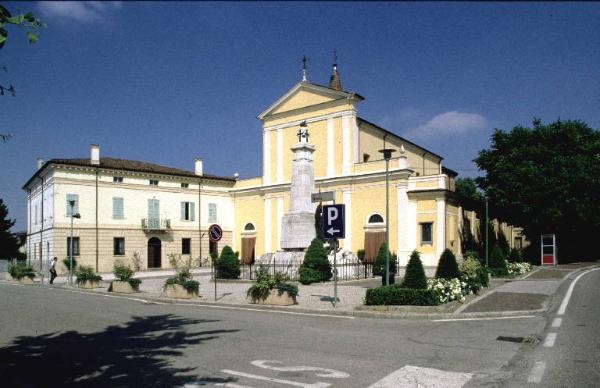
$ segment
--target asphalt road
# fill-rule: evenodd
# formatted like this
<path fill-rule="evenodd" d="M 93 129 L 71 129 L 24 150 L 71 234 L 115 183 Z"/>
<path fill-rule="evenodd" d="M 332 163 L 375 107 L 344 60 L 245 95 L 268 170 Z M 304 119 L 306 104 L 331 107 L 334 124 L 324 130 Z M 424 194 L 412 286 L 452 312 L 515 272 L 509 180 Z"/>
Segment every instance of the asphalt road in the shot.
<path fill-rule="evenodd" d="M 534 347 L 525 348 L 511 361 L 510 366 L 513 376 L 502 382 L 500 386 L 523 387 L 600 387 L 600 302 L 600 269 L 572 275 L 573 279 L 581 276 L 573 288 L 571 297 L 562 315 L 559 309 L 564 302 L 564 298 L 556 299 L 553 308 L 546 316 L 547 320 L 546 327 L 540 335 L 540 343 Z M 562 287 L 561 297 L 567 291 L 571 283 L 565 283 Z"/>
<path fill-rule="evenodd" d="M 336 316 L 295 314 L 178 304 L 156 304 L 127 298 L 85 293 L 46 286 L 24 286 L 0 282 L 0 381 L 3 386 L 19 387 L 70 386 L 178 386 L 217 385 L 235 387 L 273 387 L 290 386 L 313 387 L 394 387 L 413 386 L 435 387 L 504 385 L 507 381 L 516 381 L 530 371 L 514 360 L 530 360 L 542 346 L 497 340 L 498 336 L 540 338 L 546 333 L 551 317 L 539 316 L 495 320 L 432 321 L 340 317 Z M 568 309 L 581 310 L 572 322 L 563 321 L 561 332 L 575 333 L 581 330 L 580 319 L 591 319 L 598 316 L 598 291 L 594 287 L 599 271 L 589 281 L 590 294 L 578 288 L 587 289 L 582 278 Z M 562 364 L 560 350 L 556 347 L 556 359 L 547 356 L 548 368 Z M 579 366 L 580 355 L 573 355 L 568 365 L 588 368 L 591 364 Z M 587 320 L 586 336 L 590 336 L 599 326 Z M 574 302 L 575 297 L 581 298 L 581 306 L 595 307 L 589 312 Z M 560 341 L 570 339 L 569 334 L 559 334 Z M 587 347 L 598 349 L 597 339 Z"/>

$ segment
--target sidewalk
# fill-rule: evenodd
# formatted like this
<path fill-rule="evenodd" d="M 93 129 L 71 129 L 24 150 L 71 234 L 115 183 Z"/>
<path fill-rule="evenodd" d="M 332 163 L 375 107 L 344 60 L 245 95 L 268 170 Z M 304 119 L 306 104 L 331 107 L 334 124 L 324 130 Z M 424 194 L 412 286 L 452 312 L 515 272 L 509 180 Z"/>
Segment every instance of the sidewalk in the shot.
<path fill-rule="evenodd" d="M 175 300 L 162 297 L 162 288 L 166 278 L 174 274 L 175 270 L 153 270 L 136 273 L 134 277 L 143 279 L 139 293 L 123 296 L 167 303 L 186 303 L 303 312 L 336 314 L 371 317 L 408 318 L 426 319 L 516 315 L 527 313 L 540 313 L 547 310 L 553 297 L 567 276 L 576 271 L 600 265 L 600 263 L 581 263 L 548 268 L 539 268 L 518 278 L 510 279 L 492 278 L 490 286 L 483 289 L 480 295 L 470 295 L 463 304 L 456 301 L 440 306 L 364 306 L 364 300 L 367 289 L 381 284 L 379 279 L 356 280 L 338 283 L 338 304 L 334 307 L 333 301 L 334 287 L 333 282 L 306 285 L 298 284 L 299 294 L 297 298 L 298 304 L 291 306 L 263 306 L 247 304 L 246 292 L 253 282 L 244 280 L 218 281 L 216 296 L 210 268 L 193 268 L 194 279 L 200 281 L 200 297 L 192 300 Z M 103 278 L 101 284 L 102 288 L 80 291 L 94 293 L 106 293 L 110 282 L 115 277 L 111 274 L 100 274 Z M 54 286 L 67 287 L 67 277 L 61 276 L 56 279 Z"/>

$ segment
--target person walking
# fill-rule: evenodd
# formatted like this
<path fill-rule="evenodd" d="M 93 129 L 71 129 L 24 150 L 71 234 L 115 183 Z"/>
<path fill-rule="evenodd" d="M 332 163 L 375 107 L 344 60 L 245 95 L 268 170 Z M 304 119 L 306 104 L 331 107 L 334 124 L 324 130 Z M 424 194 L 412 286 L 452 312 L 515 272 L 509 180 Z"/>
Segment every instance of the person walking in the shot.
<path fill-rule="evenodd" d="M 57 257 L 54 257 L 51 263 L 49 271 L 50 271 L 51 276 L 50 280 L 50 284 L 53 284 L 54 279 L 57 277 L 56 266 L 57 261 Z"/>

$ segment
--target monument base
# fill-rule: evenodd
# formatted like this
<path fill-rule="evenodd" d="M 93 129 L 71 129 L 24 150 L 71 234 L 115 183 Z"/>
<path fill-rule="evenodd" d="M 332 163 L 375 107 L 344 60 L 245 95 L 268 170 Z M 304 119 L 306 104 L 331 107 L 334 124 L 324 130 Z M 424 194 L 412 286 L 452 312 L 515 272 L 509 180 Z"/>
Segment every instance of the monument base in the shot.
<path fill-rule="evenodd" d="M 300 266 L 303 262 L 305 254 L 305 251 L 279 251 L 277 252 L 264 254 L 255 261 L 255 269 L 261 264 L 269 269 L 269 273 L 280 273 L 285 275 L 290 279 L 296 280 L 299 276 L 298 271 Z"/>
<path fill-rule="evenodd" d="M 287 213 L 282 217 L 281 236 L 281 248 L 285 250 L 303 250 L 310 246 L 310 244 L 316 236 L 315 227 L 315 218 L 314 213 L 308 212 Z"/>

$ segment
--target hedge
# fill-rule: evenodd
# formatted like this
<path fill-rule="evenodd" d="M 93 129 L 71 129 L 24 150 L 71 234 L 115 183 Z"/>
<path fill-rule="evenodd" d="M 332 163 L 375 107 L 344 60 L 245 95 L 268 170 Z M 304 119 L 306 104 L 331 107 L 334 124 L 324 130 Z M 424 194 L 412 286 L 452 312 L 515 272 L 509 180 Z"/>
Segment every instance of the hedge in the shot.
<path fill-rule="evenodd" d="M 439 305 L 439 299 L 433 290 L 403 288 L 398 285 L 390 285 L 375 288 L 371 288 L 367 290 L 365 301 L 365 305 L 406 305 L 429 306 L 434 306 Z"/>

